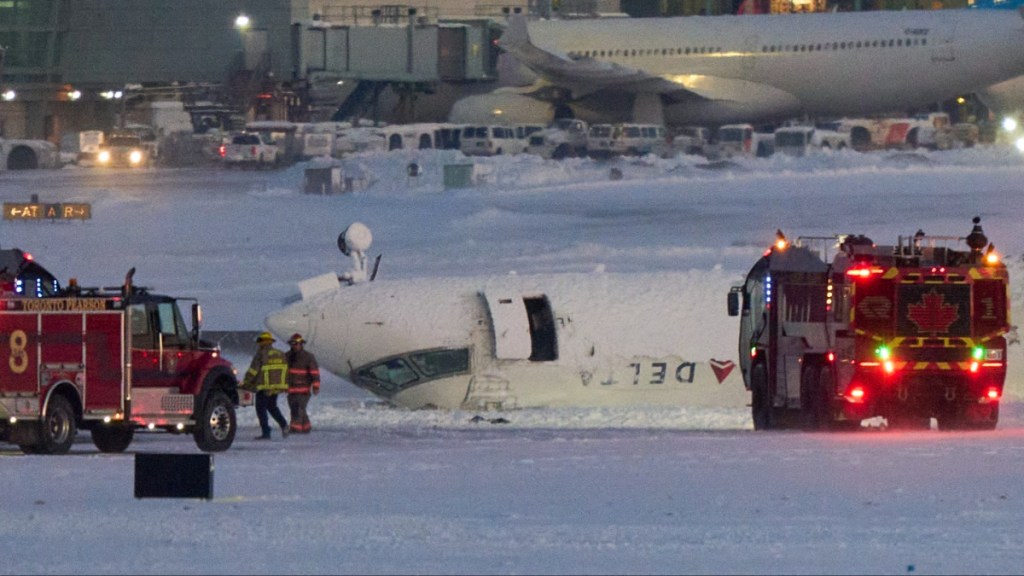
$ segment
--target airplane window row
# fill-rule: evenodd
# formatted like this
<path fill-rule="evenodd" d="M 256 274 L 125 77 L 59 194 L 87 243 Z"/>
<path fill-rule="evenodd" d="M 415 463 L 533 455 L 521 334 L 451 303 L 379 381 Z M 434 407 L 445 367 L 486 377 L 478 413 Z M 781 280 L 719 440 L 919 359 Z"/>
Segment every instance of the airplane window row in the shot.
<path fill-rule="evenodd" d="M 801 45 L 767 45 L 761 47 L 761 52 L 765 53 L 782 52 L 803 52 L 888 47 L 907 47 L 927 45 L 927 38 L 909 38 L 901 39 L 837 42 L 831 42 Z M 724 52 L 721 47 L 686 47 L 680 48 L 646 49 L 589 50 L 580 52 L 570 52 L 569 56 L 573 58 L 586 57 L 598 58 L 609 57 L 664 56 L 683 55 L 720 54 Z"/>
<path fill-rule="evenodd" d="M 637 49 L 598 50 L 578 52 L 569 52 L 570 58 L 587 57 L 618 57 L 655 56 L 659 54 L 663 56 L 678 55 L 705 54 L 715 54 L 724 52 L 721 47 L 688 47 L 684 48 L 646 49 Z"/>
<path fill-rule="evenodd" d="M 800 52 L 870 48 L 901 47 L 923 46 L 927 44 L 927 38 L 915 38 L 911 39 L 896 39 L 849 42 L 837 42 L 802 45 L 768 46 L 762 46 L 762 52 Z"/>

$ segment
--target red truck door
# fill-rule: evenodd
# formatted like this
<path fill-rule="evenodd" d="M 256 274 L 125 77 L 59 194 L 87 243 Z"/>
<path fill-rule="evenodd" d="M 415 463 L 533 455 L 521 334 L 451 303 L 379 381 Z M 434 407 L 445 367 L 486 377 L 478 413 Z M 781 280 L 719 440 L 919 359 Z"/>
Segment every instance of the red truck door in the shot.
<path fill-rule="evenodd" d="M 38 392 L 39 382 L 38 365 L 39 361 L 38 314 L 32 313 L 5 312 L 0 314 L 0 366 L 0 389 L 3 393 Z"/>
<path fill-rule="evenodd" d="M 115 409 L 124 411 L 125 387 L 125 352 L 123 344 L 123 314 L 114 312 L 108 313 L 92 313 L 85 315 L 86 326 L 85 351 L 87 392 L 86 397 L 86 411 Z"/>
<path fill-rule="evenodd" d="M 47 386 L 63 381 L 72 382 L 78 389 L 84 403 L 85 413 L 119 411 L 123 406 L 121 339 L 121 313 L 112 312 L 81 312 L 63 313 L 55 312 L 40 315 L 39 352 L 39 366 L 42 382 Z"/>
<path fill-rule="evenodd" d="M 130 305 L 130 319 L 132 330 L 133 387 L 174 387 L 179 388 L 187 377 L 194 361 L 194 353 L 189 346 L 189 335 L 174 302 L 143 303 Z"/>

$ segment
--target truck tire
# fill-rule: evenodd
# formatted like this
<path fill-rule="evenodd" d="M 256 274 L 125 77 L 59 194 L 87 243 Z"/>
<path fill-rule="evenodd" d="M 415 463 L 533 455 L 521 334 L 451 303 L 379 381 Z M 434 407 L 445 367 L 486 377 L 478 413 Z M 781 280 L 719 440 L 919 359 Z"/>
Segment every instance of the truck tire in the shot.
<path fill-rule="evenodd" d="M 196 443 L 200 450 L 207 452 L 220 452 L 229 449 L 233 442 L 236 431 L 236 415 L 233 403 L 224 392 L 218 390 L 210 391 L 202 408 L 197 415 L 193 436 Z"/>
<path fill-rule="evenodd" d="M 828 406 L 829 394 L 823 385 L 829 384 L 822 379 L 827 371 L 830 376 L 829 366 L 821 366 L 808 362 L 801 374 L 800 390 L 801 428 L 807 431 L 827 430 L 829 426 L 830 415 Z"/>
<path fill-rule="evenodd" d="M 132 442 L 134 435 L 134 429 L 129 427 L 104 425 L 99 424 L 92 428 L 91 433 L 92 440 L 94 444 L 101 452 L 108 453 L 120 453 L 125 451 Z"/>
<path fill-rule="evenodd" d="M 40 454 L 48 454 L 57 455 L 66 454 L 70 449 L 77 433 L 77 429 L 75 413 L 70 402 L 62 395 L 54 395 L 49 401 L 44 417 L 39 424 L 39 442 L 36 446 L 36 452 Z"/>
<path fill-rule="evenodd" d="M 999 414 L 999 405 L 993 406 L 993 408 L 989 419 L 973 419 L 968 416 L 962 407 L 956 409 L 944 415 L 940 415 L 937 419 L 939 429 L 945 431 L 965 431 L 994 430 L 997 426 Z"/>
<path fill-rule="evenodd" d="M 752 398 L 751 405 L 752 417 L 755 430 L 768 430 L 774 428 L 774 412 L 768 384 L 767 372 L 763 363 L 757 363 L 751 369 L 751 390 Z"/>

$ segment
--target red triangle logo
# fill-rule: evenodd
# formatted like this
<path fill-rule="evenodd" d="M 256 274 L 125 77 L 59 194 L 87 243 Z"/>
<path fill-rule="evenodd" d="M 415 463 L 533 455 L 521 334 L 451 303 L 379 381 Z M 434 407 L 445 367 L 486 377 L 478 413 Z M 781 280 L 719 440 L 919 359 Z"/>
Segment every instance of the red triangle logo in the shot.
<path fill-rule="evenodd" d="M 736 366 L 734 362 L 730 360 L 722 361 L 716 360 L 712 358 L 709 363 L 720 385 L 724 381 L 735 367 Z"/>

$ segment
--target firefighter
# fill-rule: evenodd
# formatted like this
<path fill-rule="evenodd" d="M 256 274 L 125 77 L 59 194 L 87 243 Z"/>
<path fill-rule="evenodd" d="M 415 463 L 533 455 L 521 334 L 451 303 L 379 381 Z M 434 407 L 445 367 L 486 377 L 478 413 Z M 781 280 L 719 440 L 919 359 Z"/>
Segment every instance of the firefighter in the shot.
<path fill-rule="evenodd" d="M 243 380 L 242 388 L 256 391 L 255 405 L 257 416 L 262 434 L 255 439 L 268 441 L 271 437 L 271 428 L 269 424 L 268 413 L 281 428 L 282 436 L 286 438 L 289 433 L 288 423 L 277 405 L 277 394 L 287 391 L 287 360 L 284 353 L 273 347 L 275 339 L 269 332 L 263 332 L 256 337 L 258 349 Z"/>
<path fill-rule="evenodd" d="M 290 428 L 291 432 L 305 434 L 311 432 L 311 424 L 308 416 L 307 409 L 311 393 L 315 395 L 319 394 L 320 380 L 318 365 L 314 355 L 304 349 L 305 339 L 298 333 L 294 333 L 289 340 L 290 350 L 286 355 L 288 367 L 288 403 L 290 410 L 291 421 Z"/>

